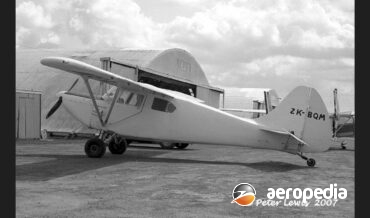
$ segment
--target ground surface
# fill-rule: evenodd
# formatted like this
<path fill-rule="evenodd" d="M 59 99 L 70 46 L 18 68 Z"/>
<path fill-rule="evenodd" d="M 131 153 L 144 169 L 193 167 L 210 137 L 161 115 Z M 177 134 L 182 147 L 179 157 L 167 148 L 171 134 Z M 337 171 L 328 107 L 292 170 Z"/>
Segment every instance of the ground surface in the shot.
<path fill-rule="evenodd" d="M 185 150 L 161 150 L 158 145 L 135 145 L 129 148 L 124 155 L 112 155 L 108 151 L 104 157 L 99 159 L 87 158 L 83 151 L 84 140 L 55 140 L 51 141 L 17 141 L 16 150 L 16 217 L 213 217 L 311 217 L 315 216 L 332 217 L 354 217 L 354 150 L 332 150 L 324 153 L 308 155 L 316 159 L 317 165 L 313 168 L 307 167 L 305 162 L 297 156 L 276 151 L 209 145 L 191 145 Z M 257 206 L 242 207 L 230 202 L 233 188 L 239 183 L 251 183 L 257 191 L 256 199 L 266 198 L 267 188 L 323 188 L 328 188 L 331 183 L 347 189 L 348 195 L 345 200 L 339 200 L 335 206 L 314 206 L 314 199 L 308 207 L 293 206 L 289 207 L 281 205 L 277 207 Z"/>

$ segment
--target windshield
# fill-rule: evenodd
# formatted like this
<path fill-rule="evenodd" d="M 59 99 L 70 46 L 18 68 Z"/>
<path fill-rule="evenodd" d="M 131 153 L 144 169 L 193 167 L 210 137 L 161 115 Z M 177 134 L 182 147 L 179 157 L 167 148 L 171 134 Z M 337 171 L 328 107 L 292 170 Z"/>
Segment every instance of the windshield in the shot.
<path fill-rule="evenodd" d="M 116 91 L 118 87 L 116 86 L 99 81 L 91 79 L 89 79 L 89 83 L 93 93 L 95 99 L 99 100 L 103 100 L 110 103 L 113 101 Z M 119 90 L 118 97 L 116 102 L 120 104 L 128 105 L 133 106 L 140 107 L 144 99 L 144 95 L 139 93 L 134 92 L 121 88 Z M 68 93 L 69 94 L 80 96 L 82 97 L 91 98 L 87 87 L 83 80 L 81 81 L 79 80 L 72 88 Z"/>

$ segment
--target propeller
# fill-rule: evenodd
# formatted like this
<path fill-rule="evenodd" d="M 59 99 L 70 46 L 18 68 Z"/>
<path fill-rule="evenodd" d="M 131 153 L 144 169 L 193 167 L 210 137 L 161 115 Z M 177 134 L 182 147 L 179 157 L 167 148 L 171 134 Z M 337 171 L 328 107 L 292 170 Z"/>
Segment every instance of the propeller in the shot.
<path fill-rule="evenodd" d="M 49 111 L 46 116 L 46 120 L 47 119 L 53 114 L 54 114 L 55 111 L 59 108 L 62 103 L 62 97 L 60 96 L 59 98 L 53 106 Z"/>
<path fill-rule="evenodd" d="M 51 108 L 48 112 L 46 116 L 46 120 L 47 119 L 52 115 L 53 115 L 58 108 L 59 108 L 62 103 L 63 100 L 62 97 L 61 95 Z M 72 85 L 68 90 L 67 92 L 69 92 L 77 83 L 79 79 L 80 78 L 77 78 Z"/>

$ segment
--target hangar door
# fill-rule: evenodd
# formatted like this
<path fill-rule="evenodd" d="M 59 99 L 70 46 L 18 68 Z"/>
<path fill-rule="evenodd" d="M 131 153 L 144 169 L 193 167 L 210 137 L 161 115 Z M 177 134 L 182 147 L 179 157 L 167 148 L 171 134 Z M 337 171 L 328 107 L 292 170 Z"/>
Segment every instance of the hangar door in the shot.
<path fill-rule="evenodd" d="M 17 90 L 16 95 L 16 138 L 27 139 L 31 139 L 40 138 L 41 124 L 41 93 L 36 93 L 18 92 Z"/>
<path fill-rule="evenodd" d="M 181 92 L 185 94 L 190 95 L 195 97 L 197 96 L 196 89 L 196 85 L 180 81 L 165 77 L 139 70 L 138 81 L 141 82 L 153 85 L 154 86 L 165 89 Z"/>

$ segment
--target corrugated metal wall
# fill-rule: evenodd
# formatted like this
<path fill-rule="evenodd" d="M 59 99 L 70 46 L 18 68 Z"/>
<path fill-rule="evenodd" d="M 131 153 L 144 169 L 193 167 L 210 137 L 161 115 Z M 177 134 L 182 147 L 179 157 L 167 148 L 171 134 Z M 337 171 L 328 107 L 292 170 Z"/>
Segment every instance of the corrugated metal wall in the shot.
<path fill-rule="evenodd" d="M 29 92 L 17 91 L 16 94 L 16 138 L 27 139 L 31 139 L 40 138 L 41 126 L 41 93 Z"/>

